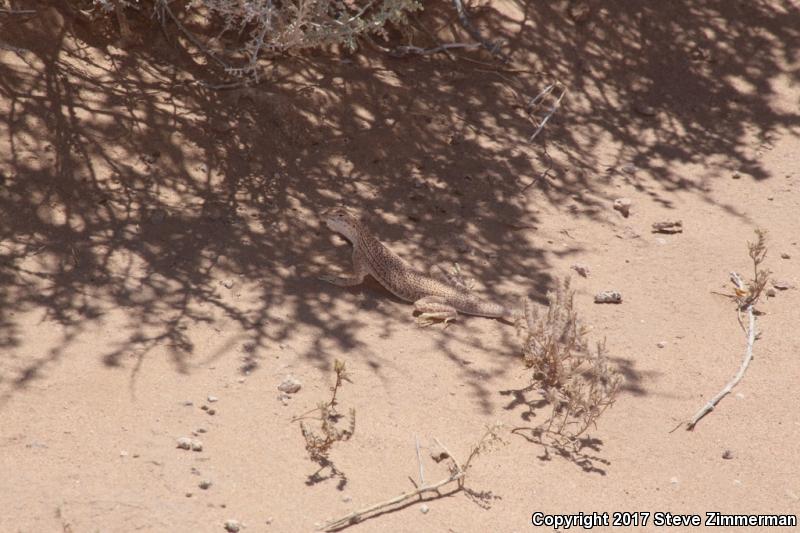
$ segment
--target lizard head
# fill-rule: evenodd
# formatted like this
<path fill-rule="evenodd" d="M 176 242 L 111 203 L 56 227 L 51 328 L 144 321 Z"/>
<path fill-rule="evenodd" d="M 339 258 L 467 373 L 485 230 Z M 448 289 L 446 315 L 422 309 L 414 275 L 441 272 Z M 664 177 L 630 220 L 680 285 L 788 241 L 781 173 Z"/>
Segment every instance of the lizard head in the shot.
<path fill-rule="evenodd" d="M 358 218 L 344 208 L 338 207 L 326 211 L 323 215 L 323 220 L 330 229 L 341 234 L 353 243 L 356 240 L 360 225 Z"/>

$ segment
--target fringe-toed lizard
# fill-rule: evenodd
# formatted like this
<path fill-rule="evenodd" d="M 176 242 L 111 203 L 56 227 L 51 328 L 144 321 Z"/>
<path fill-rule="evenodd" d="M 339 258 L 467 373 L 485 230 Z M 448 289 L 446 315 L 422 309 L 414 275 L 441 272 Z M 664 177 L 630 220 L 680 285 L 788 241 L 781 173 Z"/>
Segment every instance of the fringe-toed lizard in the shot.
<path fill-rule="evenodd" d="M 343 208 L 334 208 L 323 215 L 324 221 L 330 229 L 343 235 L 352 243 L 354 275 L 350 276 L 325 275 L 318 278 L 342 287 L 359 285 L 367 274 L 371 275 L 385 288 L 400 299 L 414 303 L 415 309 L 421 313 L 416 319 L 420 325 L 427 326 L 438 320 L 448 323 L 456 318 L 459 313 L 485 317 L 511 319 L 514 315 L 510 309 L 499 304 L 482 299 L 473 293 L 459 279 L 451 279 L 449 283 L 418 271 L 396 254 L 383 245 L 358 219 Z"/>

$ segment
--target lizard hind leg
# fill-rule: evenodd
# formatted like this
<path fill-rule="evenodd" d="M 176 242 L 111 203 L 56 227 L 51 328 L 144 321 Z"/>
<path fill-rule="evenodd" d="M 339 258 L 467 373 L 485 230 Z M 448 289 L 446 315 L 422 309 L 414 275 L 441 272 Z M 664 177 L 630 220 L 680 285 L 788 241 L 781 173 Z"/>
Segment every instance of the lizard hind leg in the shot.
<path fill-rule="evenodd" d="M 414 302 L 415 310 L 420 313 L 416 319 L 417 324 L 423 327 L 432 325 L 437 322 L 444 322 L 446 327 L 452 321 L 456 319 L 458 314 L 456 309 L 447 303 L 443 298 L 435 296 L 426 296 Z"/>

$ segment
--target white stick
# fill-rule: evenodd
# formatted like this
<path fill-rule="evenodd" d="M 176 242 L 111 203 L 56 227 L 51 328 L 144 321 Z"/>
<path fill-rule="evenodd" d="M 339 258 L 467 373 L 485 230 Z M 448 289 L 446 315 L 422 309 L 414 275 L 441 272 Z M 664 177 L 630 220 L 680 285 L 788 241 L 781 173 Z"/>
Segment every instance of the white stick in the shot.
<path fill-rule="evenodd" d="M 714 409 L 717 404 L 741 381 L 753 357 L 753 346 L 756 335 L 755 320 L 753 310 L 753 306 L 749 305 L 746 310 L 749 319 L 749 323 L 747 331 L 747 338 L 748 338 L 746 350 L 741 364 L 739 370 L 732 380 L 715 396 L 695 414 L 687 426 L 687 430 L 692 430 L 698 421 Z"/>
<path fill-rule="evenodd" d="M 544 127 L 553 114 L 554 114 L 567 91 L 566 87 L 563 87 L 560 95 L 553 105 L 548 113 L 544 118 L 539 126 L 529 139 L 529 142 L 532 142 Z M 553 85 L 549 85 L 539 96 L 533 99 L 531 103 L 540 101 L 554 89 Z"/>

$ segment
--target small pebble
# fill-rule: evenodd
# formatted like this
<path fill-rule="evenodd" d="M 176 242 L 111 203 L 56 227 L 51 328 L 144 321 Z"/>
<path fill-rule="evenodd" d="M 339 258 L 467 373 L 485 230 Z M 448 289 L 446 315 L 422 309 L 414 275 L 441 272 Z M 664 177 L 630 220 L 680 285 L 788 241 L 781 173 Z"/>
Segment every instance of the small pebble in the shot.
<path fill-rule="evenodd" d="M 781 258 L 787 260 L 791 258 L 790 254 L 783 252 L 785 253 L 781 253 Z"/>
<path fill-rule="evenodd" d="M 591 10 L 588 3 L 584 2 L 578 2 L 571 5 L 569 11 L 570 17 L 577 23 L 583 23 L 587 21 L 591 13 Z"/>
<path fill-rule="evenodd" d="M 299 391 L 302 385 L 301 382 L 291 375 L 288 375 L 278 387 L 279 391 L 289 394 L 293 394 Z"/>
<path fill-rule="evenodd" d="M 184 406 L 189 407 L 193 406 L 193 402 L 189 400 L 187 400 L 183 402 L 183 404 Z"/>
<path fill-rule="evenodd" d="M 349 495 L 345 495 L 343 496 L 342 497 L 342 501 L 346 503 L 352 501 L 352 497 Z"/>
<path fill-rule="evenodd" d="M 430 456 L 434 461 L 438 463 L 445 459 L 449 457 L 449 454 L 438 444 L 434 441 L 429 448 L 430 452 Z"/>
<path fill-rule="evenodd" d="M 227 279 L 223 281 L 223 286 L 228 289 L 231 289 L 234 285 L 234 284 L 233 280 Z"/>
<path fill-rule="evenodd" d="M 662 349 L 666 347 L 667 343 L 665 341 L 661 341 L 657 343 L 657 347 Z"/>
<path fill-rule="evenodd" d="M 246 382 L 246 378 L 242 377 L 241 377 L 238 379 L 238 383 L 242 384 Z"/>
<path fill-rule="evenodd" d="M 636 172 L 637 168 L 635 165 L 629 163 L 624 165 L 621 168 L 622 171 L 629 174 L 632 174 Z"/>
<path fill-rule="evenodd" d="M 611 290 L 612 291 L 603 291 L 595 295 L 594 300 L 595 303 L 609 303 L 618 304 L 622 302 L 622 296 L 620 292 Z"/>
<path fill-rule="evenodd" d="M 207 490 L 212 486 L 212 482 L 207 480 L 203 480 L 205 481 L 202 481 L 198 484 L 199 488 L 203 490 Z"/>
<path fill-rule="evenodd" d="M 267 525 L 271 525 L 274 519 L 273 517 L 270 517 L 266 519 L 265 522 Z"/>
<path fill-rule="evenodd" d="M 770 288 L 766 290 L 766 296 L 769 297 L 775 297 L 777 293 L 776 293 L 775 289 L 771 288 Z"/>
<path fill-rule="evenodd" d="M 774 280 L 774 278 L 771 282 L 774 288 L 782 291 L 787 290 L 793 287 L 791 283 L 786 280 Z"/>
<path fill-rule="evenodd" d="M 206 411 L 207 413 L 207 414 L 212 416 L 216 414 L 216 410 L 212 408 L 210 408 Z"/>
<path fill-rule="evenodd" d="M 590 270 L 588 266 L 584 264 L 579 263 L 575 263 L 569 267 L 581 276 L 585 278 L 590 274 Z"/>
<path fill-rule="evenodd" d="M 733 459 L 734 456 L 733 455 L 732 451 L 728 449 L 727 449 L 723 452 L 722 457 L 722 458 L 728 460 Z"/>
<path fill-rule="evenodd" d="M 286 393 L 282 392 L 277 396 L 277 400 L 281 401 L 284 406 L 288 405 L 291 398 L 291 396 Z"/>
<path fill-rule="evenodd" d="M 208 431 L 204 428 L 199 428 L 195 431 L 198 433 L 205 433 Z"/>
<path fill-rule="evenodd" d="M 679 483 L 679 479 L 677 477 L 673 477 L 670 479 L 670 483 L 673 484 L 677 484 Z"/>
<path fill-rule="evenodd" d="M 201 408 L 202 410 L 206 411 L 210 408 L 206 405 L 202 405 Z"/>
<path fill-rule="evenodd" d="M 629 226 L 626 226 L 622 231 L 615 234 L 617 238 L 624 239 L 636 239 L 642 237 L 636 230 Z"/>
<path fill-rule="evenodd" d="M 120 457 L 126 457 L 128 456 L 128 452 L 124 450 L 122 451 L 120 451 Z"/>
<path fill-rule="evenodd" d="M 424 513 L 422 514 L 427 514 L 429 511 L 430 510 L 427 504 L 422 504 L 420 507 L 420 512 Z"/>
<path fill-rule="evenodd" d="M 656 116 L 656 111 L 654 107 L 644 103 L 637 103 L 634 107 L 635 111 L 640 114 L 644 116 Z"/>
<path fill-rule="evenodd" d="M 652 232 L 657 233 L 674 234 L 683 232 L 683 226 L 681 220 L 674 221 L 669 221 L 657 222 L 652 224 Z"/>
<path fill-rule="evenodd" d="M 177 448 L 187 450 L 198 451 L 198 452 L 203 450 L 203 446 L 202 442 L 198 440 L 186 437 L 182 437 L 177 440 Z"/>
<path fill-rule="evenodd" d="M 736 479 L 733 482 L 734 485 L 740 485 L 742 484 L 740 480 Z"/>
<path fill-rule="evenodd" d="M 193 496 L 193 493 L 190 492 L 186 492 L 185 495 L 185 497 L 190 498 Z"/>
<path fill-rule="evenodd" d="M 224 526 L 225 530 L 231 533 L 235 533 L 239 531 L 241 527 L 238 521 L 233 519 L 225 520 Z"/>
<path fill-rule="evenodd" d="M 732 175 L 732 179 L 737 179 L 735 180 L 741 179 L 741 174 L 737 172 Z"/>
<path fill-rule="evenodd" d="M 209 395 L 207 398 L 207 399 L 209 403 L 213 403 L 218 401 L 218 398 L 215 396 Z"/>
<path fill-rule="evenodd" d="M 632 201 L 628 198 L 619 198 L 615 200 L 614 199 L 613 208 L 622 214 L 626 219 L 630 214 L 630 209 L 632 205 Z"/>

